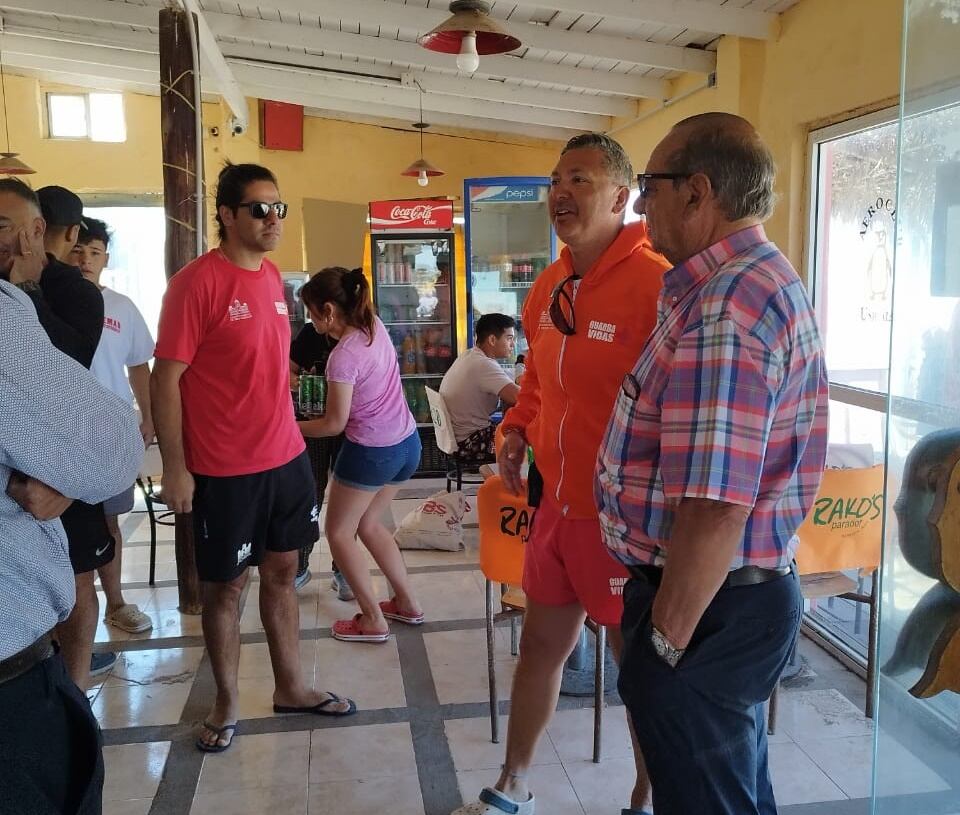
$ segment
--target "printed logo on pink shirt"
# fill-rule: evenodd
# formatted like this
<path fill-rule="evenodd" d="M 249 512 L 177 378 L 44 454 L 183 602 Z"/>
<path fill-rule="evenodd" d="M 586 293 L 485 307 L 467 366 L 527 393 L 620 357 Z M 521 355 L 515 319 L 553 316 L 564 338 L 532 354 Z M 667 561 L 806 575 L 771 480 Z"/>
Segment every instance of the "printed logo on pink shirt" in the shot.
<path fill-rule="evenodd" d="M 236 298 L 228 308 L 229 319 L 232 321 L 236 321 L 250 319 L 252 318 L 252 314 L 247 303 L 242 303 Z"/>
<path fill-rule="evenodd" d="M 288 309 L 286 302 L 282 301 L 275 301 L 275 307 L 278 315 L 285 316 L 289 316 Z"/>

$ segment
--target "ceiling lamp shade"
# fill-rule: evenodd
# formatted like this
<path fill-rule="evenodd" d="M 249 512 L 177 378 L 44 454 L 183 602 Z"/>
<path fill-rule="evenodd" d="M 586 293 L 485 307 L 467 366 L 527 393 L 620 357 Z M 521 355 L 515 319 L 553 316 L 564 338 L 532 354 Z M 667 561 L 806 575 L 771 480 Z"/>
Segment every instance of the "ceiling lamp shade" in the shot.
<path fill-rule="evenodd" d="M 0 52 L 0 95 L 2 95 L 2 104 L 6 142 L 6 152 L 0 152 L 0 175 L 27 175 L 37 172 L 17 158 L 18 154 L 10 151 L 9 122 L 6 105 L 5 84 L 5 76 L 3 69 L 2 52 Z"/>
<path fill-rule="evenodd" d="M 400 175 L 410 177 L 416 177 L 420 186 L 427 186 L 429 178 L 444 175 L 443 171 L 436 168 L 424 159 L 422 158 L 409 165 Z"/>
<path fill-rule="evenodd" d="M 17 153 L 3 152 L 0 155 L 0 175 L 23 175 L 34 174 L 36 171 L 17 158 Z"/>
<path fill-rule="evenodd" d="M 419 186 L 424 187 L 428 185 L 430 177 L 442 176 L 444 172 L 433 166 L 423 158 L 423 131 L 430 125 L 423 121 L 423 109 L 422 104 L 423 90 L 417 82 L 420 120 L 411 126 L 419 130 L 420 148 L 420 158 L 409 165 L 400 175 L 407 177 L 416 177 Z"/>
<path fill-rule="evenodd" d="M 448 5 L 452 16 L 422 37 L 419 43 L 426 49 L 443 53 L 457 54 L 457 66 L 462 72 L 473 73 L 479 66 L 479 55 L 506 53 L 520 47 L 521 41 L 508 32 L 498 21 L 489 15 L 490 5 L 482 0 L 455 0 Z"/>

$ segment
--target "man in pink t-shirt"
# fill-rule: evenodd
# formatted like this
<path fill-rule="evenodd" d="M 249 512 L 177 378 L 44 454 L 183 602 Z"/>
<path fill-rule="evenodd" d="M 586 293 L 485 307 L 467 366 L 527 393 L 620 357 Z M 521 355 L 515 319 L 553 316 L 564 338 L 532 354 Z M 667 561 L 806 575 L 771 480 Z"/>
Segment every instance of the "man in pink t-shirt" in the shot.
<path fill-rule="evenodd" d="M 299 608 L 293 584 L 300 548 L 319 538 L 315 487 L 303 439 L 296 424 L 288 387 L 289 320 L 280 274 L 265 256 L 279 244 L 287 205 L 281 201 L 275 177 L 268 169 L 253 164 L 227 165 L 220 173 L 216 198 L 220 246 L 191 262 L 171 279 L 163 301 L 151 385 L 154 420 L 164 461 L 163 496 L 172 511 L 193 514 L 197 566 L 203 593 L 203 629 L 217 687 L 217 698 L 196 742 L 203 752 L 221 752 L 231 745 L 238 718 L 239 602 L 251 564 L 259 567 L 261 612 L 275 675 L 274 711 L 341 716 L 356 711 L 353 701 L 310 688 L 303 682 L 299 651 Z"/>

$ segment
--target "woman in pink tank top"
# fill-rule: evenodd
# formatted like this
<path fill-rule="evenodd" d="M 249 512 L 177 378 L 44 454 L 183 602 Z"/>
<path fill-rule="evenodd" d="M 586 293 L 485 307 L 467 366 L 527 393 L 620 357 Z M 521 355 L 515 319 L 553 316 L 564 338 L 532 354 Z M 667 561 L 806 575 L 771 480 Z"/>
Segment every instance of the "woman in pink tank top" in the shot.
<path fill-rule="evenodd" d="M 344 433 L 346 437 L 336 462 L 324 529 L 334 559 L 354 590 L 361 611 L 351 619 L 335 622 L 332 636 L 346 641 L 383 642 L 389 638 L 388 618 L 417 626 L 425 621 L 420 604 L 414 597 L 401 552 L 381 520 L 401 486 L 419 466 L 421 446 L 416 424 L 404 398 L 396 352 L 387 331 L 373 310 L 369 285 L 361 271 L 334 267 L 320 271 L 302 288 L 301 295 L 316 331 L 339 340 L 328 360 L 326 413 L 322 418 L 298 423 L 306 437 L 327 437 Z M 373 589 L 364 557 L 356 542 L 358 536 L 392 585 L 396 596 L 379 602 Z"/>

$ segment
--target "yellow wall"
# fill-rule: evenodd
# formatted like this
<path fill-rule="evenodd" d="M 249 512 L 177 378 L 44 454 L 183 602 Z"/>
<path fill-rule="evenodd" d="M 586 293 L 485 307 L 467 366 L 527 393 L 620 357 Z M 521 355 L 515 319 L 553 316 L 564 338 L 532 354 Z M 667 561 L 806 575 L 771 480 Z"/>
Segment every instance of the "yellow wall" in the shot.
<path fill-rule="evenodd" d="M 447 173 L 424 188 L 399 173 L 420 155 L 417 133 L 309 117 L 305 119 L 303 153 L 260 149 L 256 100 L 250 100 L 250 131 L 236 138 L 223 126 L 229 112 L 220 104 L 204 104 L 204 142 L 209 216 L 213 216 L 212 195 L 216 178 L 224 160 L 264 163 L 276 173 L 283 197 L 291 206 L 285 226 L 285 240 L 273 257 L 282 270 L 307 269 L 303 199 L 321 199 L 361 204 L 377 199 L 416 197 L 423 194 L 461 196 L 464 177 L 491 175 L 548 175 L 556 159 L 557 144 L 511 136 L 498 143 L 491 136 L 465 132 L 454 137 L 428 133 L 424 137 L 425 157 Z M 69 89 L 10 74 L 6 76 L 11 145 L 38 173 L 28 179 L 35 188 L 55 182 L 79 192 L 162 193 L 159 97 L 126 93 L 127 142 L 120 144 L 44 139 L 42 92 Z M 220 128 L 217 136 L 210 135 L 213 127 Z"/>
<path fill-rule="evenodd" d="M 713 109 L 739 113 L 753 121 L 772 149 L 779 168 L 778 185 L 781 201 L 767 229 L 801 271 L 806 220 L 807 136 L 811 129 L 896 103 L 898 89 L 903 0 L 803 0 L 781 16 L 776 37 L 765 42 L 726 37 L 718 44 L 717 86 L 704 89 L 703 77 L 686 77 L 673 83 L 676 102 L 663 107 L 648 102 L 638 121 L 619 122 L 614 135 L 624 144 L 638 168 L 642 168 L 653 147 L 679 118 Z M 447 173 L 423 189 L 398 173 L 420 153 L 416 133 L 307 117 L 303 153 L 262 150 L 258 144 L 256 105 L 251 100 L 251 131 L 237 138 L 225 133 L 226 112 L 222 105 L 204 105 L 208 184 L 213 181 L 223 159 L 264 163 L 277 173 L 284 198 L 291 204 L 284 243 L 275 258 L 283 270 L 307 269 L 302 201 L 311 198 L 362 204 L 375 198 L 412 197 L 422 194 L 461 196 L 463 177 L 489 175 L 547 175 L 554 164 L 560 144 L 507 137 L 500 143 L 478 133 L 453 137 L 425 134 L 425 156 Z M 129 138 L 123 146 L 42 139 L 40 93 L 47 88 L 33 79 L 7 75 L 12 146 L 40 172 L 31 179 L 35 185 L 58 182 L 82 192 L 160 192 L 159 99 L 130 93 L 126 98 Z M 221 126 L 218 138 L 209 134 L 211 126 Z"/>
<path fill-rule="evenodd" d="M 773 152 L 779 169 L 777 188 L 781 201 L 766 229 L 802 273 L 804 231 L 807 217 L 807 136 L 812 129 L 897 103 L 903 0 L 872 0 L 868 3 L 849 0 L 803 0 L 781 16 L 778 37 L 767 42 L 724 38 L 718 48 L 717 86 L 696 91 L 659 111 L 650 104 L 641 121 L 626 126 L 615 134 L 641 169 L 653 148 L 674 123 L 689 115 L 715 110 L 737 113 L 753 121 Z M 676 87 L 677 95 L 693 90 L 690 79 Z"/>

